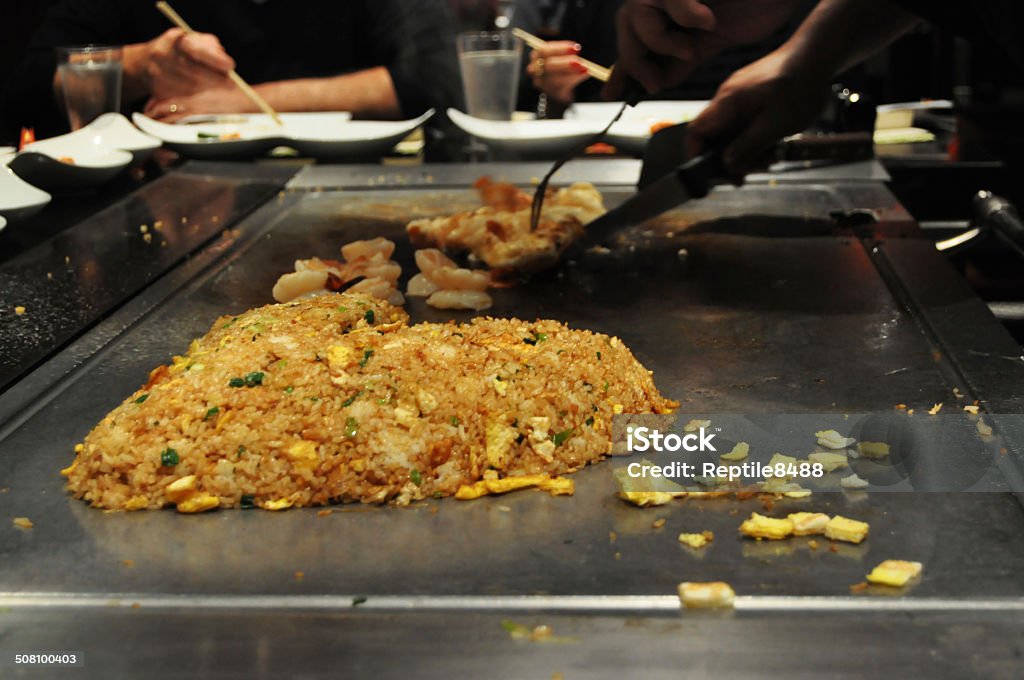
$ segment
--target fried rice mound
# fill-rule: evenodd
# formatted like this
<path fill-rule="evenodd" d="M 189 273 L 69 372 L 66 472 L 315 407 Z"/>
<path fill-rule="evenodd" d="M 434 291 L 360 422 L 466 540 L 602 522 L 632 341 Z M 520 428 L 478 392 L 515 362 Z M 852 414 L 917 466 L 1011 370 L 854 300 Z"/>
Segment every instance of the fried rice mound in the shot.
<path fill-rule="evenodd" d="M 206 335 L 192 342 L 187 353 L 152 371 L 147 383 L 106 416 L 76 448 L 75 462 L 63 471 L 71 494 L 99 508 L 135 510 L 177 506 L 179 511 L 193 512 L 222 507 L 284 508 L 350 502 L 403 504 L 419 499 L 454 495 L 460 487 L 485 479 L 573 472 L 609 453 L 611 419 L 614 413 L 665 413 L 677 404 L 660 396 L 650 375 L 619 339 L 568 327 L 555 321 L 480 318 L 466 324 L 409 324 L 405 312 L 382 301 L 356 294 L 329 294 L 285 304 L 267 306 L 218 319 Z"/>

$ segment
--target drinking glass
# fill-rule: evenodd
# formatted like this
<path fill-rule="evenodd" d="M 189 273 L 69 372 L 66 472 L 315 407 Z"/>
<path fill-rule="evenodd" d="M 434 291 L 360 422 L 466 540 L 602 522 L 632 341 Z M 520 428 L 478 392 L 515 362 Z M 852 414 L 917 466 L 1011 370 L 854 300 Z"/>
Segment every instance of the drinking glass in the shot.
<path fill-rule="evenodd" d="M 122 82 L 122 47 L 89 45 L 80 47 L 58 47 L 58 73 L 71 130 L 76 130 L 90 123 L 103 113 L 120 111 Z"/>
<path fill-rule="evenodd" d="M 468 113 L 475 117 L 493 120 L 510 120 L 515 109 L 521 65 L 522 43 L 509 31 L 492 32 L 474 32 L 459 34 L 457 41 L 460 67 Z"/>

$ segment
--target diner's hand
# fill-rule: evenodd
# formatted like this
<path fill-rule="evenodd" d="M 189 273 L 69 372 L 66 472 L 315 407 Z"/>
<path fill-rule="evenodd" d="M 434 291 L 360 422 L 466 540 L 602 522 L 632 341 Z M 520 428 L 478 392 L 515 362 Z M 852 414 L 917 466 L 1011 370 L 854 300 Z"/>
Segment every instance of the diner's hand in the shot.
<path fill-rule="evenodd" d="M 235 68 L 235 62 L 226 52 L 217 37 L 211 34 L 197 33 L 188 34 L 177 28 L 171 28 L 149 42 L 126 46 L 124 54 L 125 93 L 132 98 L 147 96 L 157 100 L 192 94 L 213 88 L 226 88 L 228 72 Z"/>
<path fill-rule="evenodd" d="M 650 93 L 654 94 L 683 81 L 703 62 L 727 47 L 752 43 L 769 36 L 786 22 L 799 4 L 798 0 L 664 0 L 626 0 L 617 15 L 618 60 L 604 94 L 608 99 L 618 99 L 623 96 L 630 79 L 636 80 Z"/>
<path fill-rule="evenodd" d="M 192 94 L 161 99 L 150 99 L 145 108 L 144 113 L 151 118 L 164 122 L 171 123 L 188 116 L 207 114 L 234 113 L 251 113 L 259 111 L 256 105 L 233 84 L 229 82 L 228 86 L 206 89 Z"/>
<path fill-rule="evenodd" d="M 531 51 L 527 72 L 531 77 L 534 86 L 549 98 L 560 104 L 567 106 L 573 102 L 575 88 L 589 77 L 586 68 L 577 56 L 581 49 L 580 45 L 571 41 L 550 41 L 541 49 Z"/>

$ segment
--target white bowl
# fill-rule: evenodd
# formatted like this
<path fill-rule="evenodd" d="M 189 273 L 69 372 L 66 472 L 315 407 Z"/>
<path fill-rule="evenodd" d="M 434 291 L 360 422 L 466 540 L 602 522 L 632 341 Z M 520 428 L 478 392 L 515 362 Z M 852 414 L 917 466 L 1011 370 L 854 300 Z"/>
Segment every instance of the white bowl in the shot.
<path fill-rule="evenodd" d="M 133 156 L 133 164 L 140 164 L 146 161 L 153 152 L 163 144 L 160 140 L 139 130 L 124 116 L 119 113 L 107 113 L 100 116 L 90 124 L 76 131 L 64 136 L 68 138 L 83 138 L 100 148 L 107 150 L 119 150 L 131 152 Z"/>
<path fill-rule="evenodd" d="M 417 118 L 403 121 L 352 121 L 349 112 L 309 112 L 280 114 L 283 124 L 279 127 L 266 115 L 196 116 L 185 119 L 177 124 L 166 124 L 137 113 L 132 118 L 141 129 L 164 141 L 171 148 L 188 157 L 211 159 L 225 159 L 259 156 L 278 146 L 289 146 L 308 156 L 323 158 L 358 157 L 385 153 L 404 137 L 427 121 L 435 112 L 431 110 Z M 220 139 L 220 135 L 230 135 L 235 138 Z"/>
<path fill-rule="evenodd" d="M 141 130 L 157 138 L 179 153 L 190 157 L 204 159 L 228 159 L 250 157 L 260 155 L 277 145 L 276 141 L 280 128 L 267 116 L 242 116 L 192 117 L 186 120 L 201 120 L 214 122 L 168 124 L 152 119 L 140 113 L 135 113 L 131 119 Z M 239 136 L 231 139 L 219 139 L 223 135 Z"/>
<path fill-rule="evenodd" d="M 434 110 L 430 109 L 417 118 L 400 121 L 340 121 L 323 118 L 315 114 L 296 114 L 307 118 L 300 120 L 284 120 L 288 137 L 283 143 L 296 149 L 303 155 L 320 158 L 363 157 L 385 154 L 412 132 L 427 122 L 434 114 Z"/>
<path fill-rule="evenodd" d="M 600 131 L 603 127 L 594 120 L 568 119 L 495 121 L 473 117 L 451 107 L 447 112 L 452 122 L 465 132 L 480 140 L 493 149 L 518 155 L 533 157 L 557 157 Z"/>
<path fill-rule="evenodd" d="M 24 181 L 20 178 L 6 166 L 0 166 L 0 217 L 13 222 L 17 220 L 26 218 L 38 212 L 51 201 L 51 196 L 47 193 Z"/>
<path fill-rule="evenodd" d="M 80 137 L 69 139 L 67 135 L 33 143 L 27 146 L 8 163 L 8 167 L 28 183 L 51 192 L 69 191 L 93 188 L 110 180 L 131 164 L 133 159 L 132 152 L 103 149 Z"/>

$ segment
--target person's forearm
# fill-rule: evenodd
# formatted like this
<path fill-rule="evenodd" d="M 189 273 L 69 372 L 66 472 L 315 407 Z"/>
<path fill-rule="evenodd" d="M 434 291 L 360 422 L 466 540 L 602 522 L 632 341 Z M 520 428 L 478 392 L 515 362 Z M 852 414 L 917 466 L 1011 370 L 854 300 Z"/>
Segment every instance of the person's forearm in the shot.
<path fill-rule="evenodd" d="M 389 71 L 383 66 L 335 77 L 299 79 L 260 84 L 255 89 L 278 111 L 350 111 L 357 117 L 385 119 L 395 119 L 401 116 L 399 101 Z"/>
<path fill-rule="evenodd" d="M 920 18 L 890 0 L 822 0 L 782 48 L 806 71 L 810 71 L 822 78 L 830 79 L 873 55 L 918 24 Z"/>

